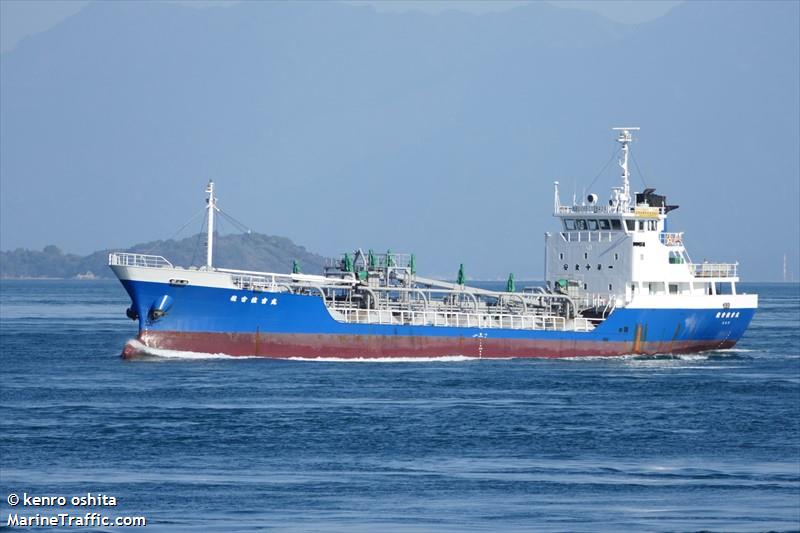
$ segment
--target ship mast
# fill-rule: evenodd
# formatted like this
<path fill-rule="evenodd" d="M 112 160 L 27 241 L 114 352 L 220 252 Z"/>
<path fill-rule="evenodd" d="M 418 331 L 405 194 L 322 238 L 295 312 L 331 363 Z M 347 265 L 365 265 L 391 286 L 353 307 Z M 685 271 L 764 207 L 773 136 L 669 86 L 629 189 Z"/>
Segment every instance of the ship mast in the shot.
<path fill-rule="evenodd" d="M 622 179 L 623 185 L 621 189 L 617 189 L 617 201 L 616 203 L 623 212 L 627 211 L 631 200 L 629 179 L 630 175 L 628 166 L 629 150 L 629 145 L 632 140 L 631 131 L 638 131 L 640 127 L 616 127 L 612 130 L 621 132 L 616 140 L 622 145 L 621 148 L 623 157 L 618 162 L 622 170 Z"/>
<path fill-rule="evenodd" d="M 216 200 L 214 196 L 214 182 L 210 180 L 205 191 L 208 195 L 207 201 L 208 217 L 207 251 L 206 270 L 213 270 L 212 264 L 213 250 L 214 220 L 214 212 L 216 209 Z"/>

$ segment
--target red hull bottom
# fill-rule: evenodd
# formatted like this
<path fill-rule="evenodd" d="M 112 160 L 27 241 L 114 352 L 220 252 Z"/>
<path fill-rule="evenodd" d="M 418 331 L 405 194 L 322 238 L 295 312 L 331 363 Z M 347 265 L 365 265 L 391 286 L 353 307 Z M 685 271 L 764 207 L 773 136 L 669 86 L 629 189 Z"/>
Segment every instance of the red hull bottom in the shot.
<path fill-rule="evenodd" d="M 280 359 L 293 358 L 343 358 L 347 359 L 424 358 L 455 356 L 482 358 L 549 358 L 613 356 L 636 354 L 648 355 L 690 353 L 709 350 L 730 348 L 736 344 L 734 340 L 716 341 L 613 342 L 561 340 L 503 339 L 452 337 L 403 337 L 306 334 L 264 334 L 198 333 L 148 331 L 140 334 L 139 341 L 144 347 L 128 342 L 123 350 L 122 357 L 131 358 L 148 354 L 146 348 L 150 348 L 241 356 L 255 356 Z"/>

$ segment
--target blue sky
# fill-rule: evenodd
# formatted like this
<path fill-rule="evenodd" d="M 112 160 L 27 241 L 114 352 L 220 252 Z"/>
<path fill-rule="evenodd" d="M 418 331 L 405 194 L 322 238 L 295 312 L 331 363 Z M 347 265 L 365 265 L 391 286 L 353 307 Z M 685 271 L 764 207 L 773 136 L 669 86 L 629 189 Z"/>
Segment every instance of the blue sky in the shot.
<path fill-rule="evenodd" d="M 447 276 L 463 261 L 470 277 L 504 279 L 511 270 L 520 279 L 541 277 L 543 232 L 556 229 L 551 210 L 552 180 L 561 180 L 564 199 L 579 194 L 598 176 L 594 190 L 604 198 L 620 178 L 614 166 L 597 176 L 614 148 L 611 126 L 641 125 L 635 146 L 634 187 L 653 186 L 682 207 L 670 215 L 670 230 L 687 231 L 686 241 L 694 260 L 740 261 L 744 280 L 779 280 L 784 253 L 799 274 L 800 122 L 800 16 L 797 2 L 547 3 L 535 2 L 406 4 L 322 3 L 242 2 L 196 10 L 182 2 L 2 3 L 2 22 L 17 31 L 0 61 L 0 249 L 57 245 L 75 254 L 170 237 L 202 205 L 205 181 L 215 178 L 223 207 L 257 232 L 285 236 L 315 252 L 331 256 L 357 247 L 416 252 L 423 274 Z"/>
<path fill-rule="evenodd" d="M 50 29 L 64 19 L 80 12 L 91 0 L 1 0 L 0 5 L 0 52 L 11 50 L 22 38 Z M 654 19 L 662 15 L 681 2 L 673 0 L 651 0 L 644 2 L 597 0 L 566 0 L 549 2 L 560 6 L 593 11 L 601 14 L 611 19 L 625 23 L 637 23 Z M 370 5 L 379 10 L 400 12 L 410 10 L 416 10 L 434 13 L 449 9 L 475 13 L 495 12 L 510 9 L 529 2 L 525 0 L 509 0 L 489 1 L 461 0 L 439 1 L 435 0 L 415 1 L 387 0 L 354 0 L 349 3 Z M 236 4 L 239 0 L 179 0 L 175 3 L 197 8 L 228 6 Z"/>

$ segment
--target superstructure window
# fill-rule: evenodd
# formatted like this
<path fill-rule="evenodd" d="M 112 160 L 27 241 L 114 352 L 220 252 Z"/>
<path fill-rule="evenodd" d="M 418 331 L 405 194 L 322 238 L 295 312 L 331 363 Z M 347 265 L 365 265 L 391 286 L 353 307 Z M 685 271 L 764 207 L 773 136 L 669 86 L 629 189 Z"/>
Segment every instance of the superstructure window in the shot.
<path fill-rule="evenodd" d="M 587 222 L 588 228 L 590 231 L 594 231 L 598 230 L 598 221 L 594 219 L 588 219 Z"/>
<path fill-rule="evenodd" d="M 568 231 L 574 231 L 576 228 L 576 223 L 575 219 L 564 219 L 565 229 Z"/>
<path fill-rule="evenodd" d="M 621 230 L 621 221 L 617 219 L 613 219 L 609 222 L 611 223 L 611 228 L 614 230 Z"/>
<path fill-rule="evenodd" d="M 601 218 L 598 222 L 600 231 L 601 230 L 610 230 L 611 226 L 608 220 L 602 219 Z"/>

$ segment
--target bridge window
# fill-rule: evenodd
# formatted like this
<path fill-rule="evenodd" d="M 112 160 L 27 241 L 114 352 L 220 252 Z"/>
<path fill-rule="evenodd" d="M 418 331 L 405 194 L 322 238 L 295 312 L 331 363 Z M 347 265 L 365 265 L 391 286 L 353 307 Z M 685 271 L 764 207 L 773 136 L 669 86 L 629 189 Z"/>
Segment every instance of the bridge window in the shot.
<path fill-rule="evenodd" d="M 598 222 L 600 231 L 601 230 L 610 230 L 611 226 L 608 220 L 602 219 L 601 218 Z"/>
<path fill-rule="evenodd" d="M 613 219 L 609 222 L 611 223 L 611 228 L 614 230 L 621 230 L 621 221 L 617 219 Z"/>
<path fill-rule="evenodd" d="M 572 231 L 576 229 L 576 223 L 575 219 L 566 219 L 564 220 L 565 228 L 568 231 Z"/>
<path fill-rule="evenodd" d="M 635 221 L 633 220 L 626 220 L 626 227 L 628 231 L 634 231 L 635 229 Z"/>
<path fill-rule="evenodd" d="M 638 223 L 638 230 L 640 231 L 644 231 L 645 229 L 645 221 L 641 220 Z"/>
<path fill-rule="evenodd" d="M 598 230 L 598 221 L 594 219 L 588 219 L 587 222 L 588 228 L 590 231 L 594 231 Z"/>
<path fill-rule="evenodd" d="M 577 219 L 577 229 L 582 231 L 587 229 L 586 219 Z"/>
<path fill-rule="evenodd" d="M 678 294 L 678 285 L 676 284 L 671 284 L 673 283 L 669 284 L 669 294 L 673 295 Z"/>
<path fill-rule="evenodd" d="M 649 220 L 648 223 L 648 230 L 652 231 L 656 231 L 657 227 L 657 221 L 655 220 Z"/>

